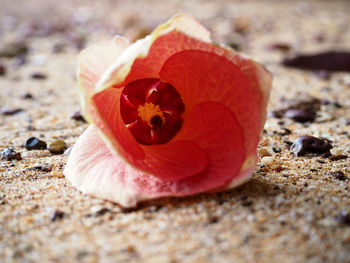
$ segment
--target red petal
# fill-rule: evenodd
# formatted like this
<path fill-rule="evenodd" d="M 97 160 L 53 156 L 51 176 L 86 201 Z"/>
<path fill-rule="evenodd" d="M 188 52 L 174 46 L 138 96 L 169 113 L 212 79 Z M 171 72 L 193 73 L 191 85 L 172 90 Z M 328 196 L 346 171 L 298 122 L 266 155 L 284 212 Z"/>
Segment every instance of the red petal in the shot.
<path fill-rule="evenodd" d="M 168 82 L 177 88 L 186 106 L 186 109 L 190 109 L 194 104 L 206 101 L 213 101 L 218 102 L 226 106 L 229 110 L 233 112 L 242 128 L 245 140 L 244 141 L 246 152 L 246 156 L 255 155 L 257 145 L 260 137 L 261 123 L 261 113 L 259 95 L 253 87 L 250 80 L 242 70 L 235 64 L 224 57 L 209 52 L 192 50 L 180 52 L 174 55 L 167 60 L 162 69 L 160 75 L 162 80 Z M 194 128 L 193 132 L 197 132 L 198 129 Z M 184 140 L 185 136 L 178 136 Z M 218 114 L 217 118 L 222 119 Z"/>

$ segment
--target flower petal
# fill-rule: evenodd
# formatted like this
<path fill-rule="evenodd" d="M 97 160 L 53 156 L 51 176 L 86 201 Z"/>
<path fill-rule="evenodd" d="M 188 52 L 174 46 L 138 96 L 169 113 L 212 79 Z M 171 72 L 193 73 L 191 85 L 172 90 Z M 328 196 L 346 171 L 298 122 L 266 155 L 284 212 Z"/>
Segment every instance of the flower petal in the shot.
<path fill-rule="evenodd" d="M 182 97 L 187 109 L 191 109 L 192 105 L 205 101 L 215 101 L 224 105 L 233 112 L 242 128 L 245 140 L 244 141 L 247 157 L 252 154 L 255 155 L 257 145 L 260 137 L 261 123 L 261 115 L 260 102 L 256 90 L 252 87 L 250 79 L 246 75 L 238 66 L 224 57 L 205 51 L 192 50 L 180 52 L 174 55 L 167 60 L 162 69 L 160 75 L 162 80 L 168 82 L 177 88 Z M 180 131 L 178 139 L 185 139 L 187 134 L 183 135 Z M 216 117 L 221 120 L 221 115 Z M 226 122 L 222 119 L 223 124 Z"/>
<path fill-rule="evenodd" d="M 88 119 L 91 119 L 86 108 L 85 110 L 85 106 L 89 106 L 87 103 L 94 92 L 96 84 L 106 70 L 120 55 L 128 46 L 129 42 L 126 38 L 117 36 L 112 39 L 114 40 L 100 42 L 89 47 L 81 52 L 78 57 L 78 72 L 79 86 L 81 95 L 82 109 Z"/>
<path fill-rule="evenodd" d="M 164 181 L 127 164 L 122 157 L 111 152 L 99 135 L 98 131 L 94 126 L 90 126 L 79 138 L 70 153 L 64 173 L 68 180 L 76 187 L 84 193 L 116 202 L 126 207 L 134 206 L 140 200 L 165 196 L 184 196 L 203 192 L 221 186 L 225 181 L 230 181 L 240 168 L 244 152 L 242 141 L 242 136 L 238 123 L 232 114 L 225 106 L 211 102 L 206 102 L 195 106 L 190 114 L 191 124 L 204 131 L 200 134 L 193 135 L 193 140 L 198 142 L 202 149 L 211 153 L 209 157 L 211 164 L 202 172 L 194 176 L 177 181 Z M 219 112 L 225 119 L 228 125 L 223 125 L 214 113 Z M 201 129 L 206 126 L 211 123 L 211 129 Z M 204 112 L 206 118 L 200 118 Z"/>
<path fill-rule="evenodd" d="M 144 173 L 136 169 L 132 169 L 132 173 L 128 172 L 127 165 L 123 158 L 121 158 L 109 151 L 103 140 L 99 137 L 98 130 L 91 125 L 79 138 L 75 144 L 69 156 L 64 172 L 64 174 L 69 181 L 76 187 L 84 193 L 90 194 L 94 196 L 117 202 L 123 206 L 129 207 L 135 205 L 137 201 L 136 199 L 137 193 L 131 188 L 125 186 L 126 176 L 142 176 Z"/>
<path fill-rule="evenodd" d="M 231 180 L 237 175 L 241 168 L 245 156 L 244 139 L 241 127 L 233 113 L 223 104 L 211 101 L 198 103 L 194 105 L 188 117 L 185 121 L 183 129 L 178 136 L 178 139 L 185 138 L 189 141 L 196 143 L 208 155 L 209 161 L 207 168 L 201 173 L 196 175 L 192 178 L 187 178 L 183 181 L 191 182 L 196 181 L 196 190 L 205 191 L 215 188 Z"/>

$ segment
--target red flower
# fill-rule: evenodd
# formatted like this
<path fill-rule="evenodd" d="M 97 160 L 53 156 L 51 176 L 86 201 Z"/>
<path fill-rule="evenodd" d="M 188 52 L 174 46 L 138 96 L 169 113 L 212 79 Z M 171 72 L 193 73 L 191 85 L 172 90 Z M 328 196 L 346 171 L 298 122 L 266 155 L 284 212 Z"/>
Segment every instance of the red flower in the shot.
<path fill-rule="evenodd" d="M 266 119 L 266 109 L 271 83 L 271 76 L 263 67 L 249 59 L 240 56 L 232 49 L 211 43 L 208 31 L 190 16 L 182 14 L 161 25 L 150 35 L 130 45 L 126 39 L 120 37 L 89 47 L 78 56 L 79 68 L 78 72 L 81 95 L 81 103 L 84 117 L 92 124 L 77 141 L 71 152 L 64 172 L 67 178 L 81 191 L 102 198 L 114 201 L 124 206 L 134 206 L 138 201 L 163 196 L 183 196 L 206 192 L 214 192 L 236 186 L 249 179 L 255 168 L 257 158 L 256 151 L 261 130 Z"/>

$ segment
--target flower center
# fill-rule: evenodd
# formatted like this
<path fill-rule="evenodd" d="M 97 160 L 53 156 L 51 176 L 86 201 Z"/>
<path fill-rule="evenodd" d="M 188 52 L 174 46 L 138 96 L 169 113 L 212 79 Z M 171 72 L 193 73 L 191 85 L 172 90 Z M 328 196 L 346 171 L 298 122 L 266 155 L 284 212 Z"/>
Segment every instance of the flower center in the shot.
<path fill-rule="evenodd" d="M 164 144 L 171 140 L 181 128 L 183 120 L 181 115 L 184 111 L 185 107 L 180 95 L 174 87 L 168 83 L 161 82 L 159 79 L 151 78 L 153 79 L 141 79 L 128 84 L 123 89 L 120 100 L 120 108 L 121 116 L 126 126 L 140 144 L 150 145 L 155 144 Z"/>
<path fill-rule="evenodd" d="M 163 113 L 160 109 L 159 105 L 155 105 L 152 103 L 145 103 L 144 106 L 139 106 L 137 110 L 139 116 L 142 120 L 143 121 L 147 122 L 149 126 L 153 129 L 156 129 L 161 128 L 162 123 L 165 122 L 165 117 L 164 119 Z"/>

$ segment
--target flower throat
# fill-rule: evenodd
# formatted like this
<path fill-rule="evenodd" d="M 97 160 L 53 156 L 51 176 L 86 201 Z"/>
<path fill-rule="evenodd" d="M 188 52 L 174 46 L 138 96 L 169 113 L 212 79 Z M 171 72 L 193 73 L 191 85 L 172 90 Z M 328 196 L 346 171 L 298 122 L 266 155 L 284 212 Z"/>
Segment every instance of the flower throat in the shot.
<path fill-rule="evenodd" d="M 168 83 L 161 82 L 159 79 L 151 78 L 137 80 L 126 85 L 123 90 L 120 100 L 120 108 L 121 116 L 127 128 L 138 142 L 145 145 L 162 144 L 166 143 L 172 139 L 178 132 L 181 128 L 183 120 L 182 117 L 185 107 L 180 95 L 174 87 Z"/>

